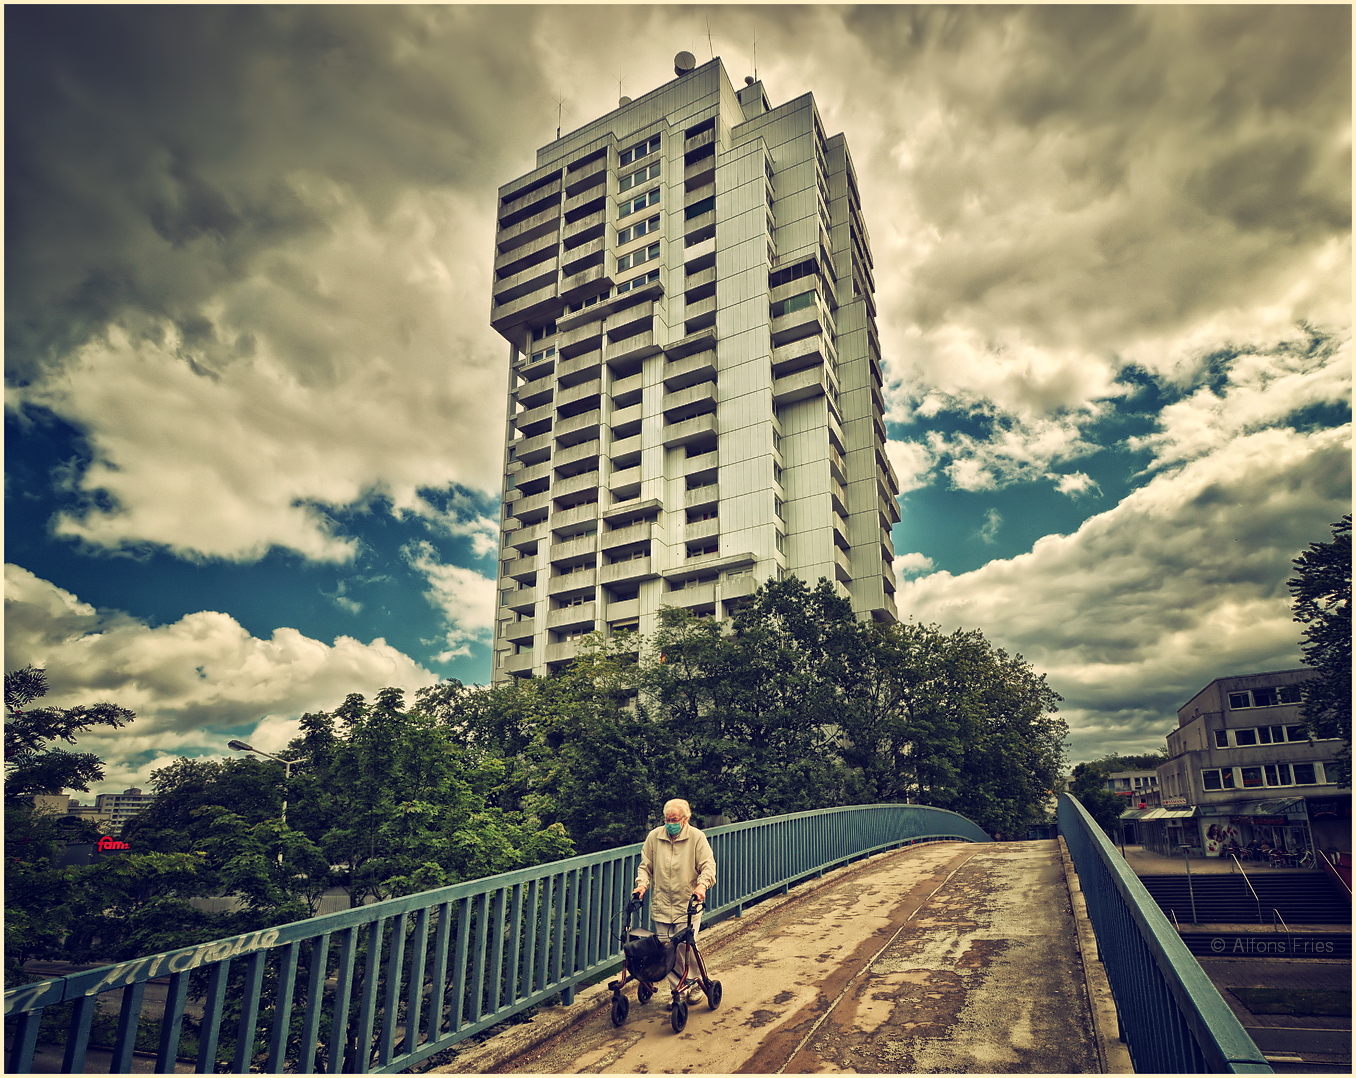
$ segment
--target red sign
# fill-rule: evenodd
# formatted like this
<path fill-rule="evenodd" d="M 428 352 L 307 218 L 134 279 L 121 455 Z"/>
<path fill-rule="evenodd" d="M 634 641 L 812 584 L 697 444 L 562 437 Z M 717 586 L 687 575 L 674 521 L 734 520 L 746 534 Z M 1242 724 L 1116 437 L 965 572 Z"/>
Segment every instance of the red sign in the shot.
<path fill-rule="evenodd" d="M 128 843 L 114 839 L 110 836 L 104 835 L 99 840 L 96 846 L 96 850 L 100 852 L 106 852 L 116 850 L 130 850 L 130 846 Z"/>

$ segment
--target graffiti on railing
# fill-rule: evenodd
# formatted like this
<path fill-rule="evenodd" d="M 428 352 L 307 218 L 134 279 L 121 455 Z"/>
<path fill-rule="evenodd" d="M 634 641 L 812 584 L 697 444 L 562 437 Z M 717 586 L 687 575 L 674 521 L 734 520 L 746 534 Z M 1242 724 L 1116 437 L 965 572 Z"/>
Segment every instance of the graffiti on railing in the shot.
<path fill-rule="evenodd" d="M 196 968 L 205 963 L 211 963 L 270 947 L 278 940 L 279 929 L 267 929 L 145 958 L 141 958 L 112 967 L 104 977 L 85 992 L 87 996 L 112 988 L 129 985 L 136 981 L 140 972 L 145 969 L 145 979 L 152 979 L 162 973 L 182 973 Z"/>

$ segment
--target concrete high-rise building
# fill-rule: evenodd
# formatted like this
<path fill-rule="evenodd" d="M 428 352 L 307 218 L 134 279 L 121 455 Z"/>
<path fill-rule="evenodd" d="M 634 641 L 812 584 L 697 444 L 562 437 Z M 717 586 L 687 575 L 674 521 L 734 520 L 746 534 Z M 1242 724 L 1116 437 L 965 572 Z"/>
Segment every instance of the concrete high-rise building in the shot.
<path fill-rule="evenodd" d="M 727 616 L 764 581 L 794 573 L 812 585 L 826 577 L 862 619 L 895 620 L 891 525 L 899 519 L 896 478 L 886 455 L 883 385 L 869 241 L 845 136 L 827 137 L 810 93 L 772 109 L 759 81 L 735 88 L 718 58 L 696 68 L 689 53 L 678 54 L 674 80 L 539 149 L 536 169 L 499 189 L 491 324 L 507 340 L 510 372 L 493 680 L 548 674 L 572 658 L 589 631 L 654 630 L 661 607 L 676 604 L 700 615 Z"/>

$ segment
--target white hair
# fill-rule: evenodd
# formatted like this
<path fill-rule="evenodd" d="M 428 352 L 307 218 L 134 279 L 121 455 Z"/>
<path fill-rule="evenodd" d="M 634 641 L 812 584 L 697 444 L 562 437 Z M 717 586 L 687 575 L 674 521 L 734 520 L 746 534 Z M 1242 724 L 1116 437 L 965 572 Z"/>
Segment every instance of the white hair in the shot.
<path fill-rule="evenodd" d="M 691 809 L 689 804 L 686 800 L 675 798 L 666 802 L 663 808 L 663 812 L 666 817 L 671 810 L 677 810 L 684 820 L 691 819 Z"/>

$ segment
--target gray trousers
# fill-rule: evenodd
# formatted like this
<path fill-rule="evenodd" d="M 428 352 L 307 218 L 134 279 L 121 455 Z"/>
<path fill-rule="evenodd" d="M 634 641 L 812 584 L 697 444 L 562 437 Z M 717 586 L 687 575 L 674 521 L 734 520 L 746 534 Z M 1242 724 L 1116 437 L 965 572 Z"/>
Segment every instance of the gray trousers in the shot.
<path fill-rule="evenodd" d="M 685 916 L 681 922 L 669 922 L 653 921 L 655 935 L 662 941 L 666 942 L 687 927 L 687 921 Z M 695 966 L 695 959 L 691 956 L 689 947 L 685 944 L 679 947 L 675 962 L 680 970 L 685 957 L 690 964 L 689 973 L 693 972 L 691 966 Z M 698 942 L 701 914 L 697 913 L 692 919 L 693 935 L 693 943 Z M 668 973 L 668 982 L 671 988 L 676 988 L 680 981 L 680 974 L 675 970 Z"/>

